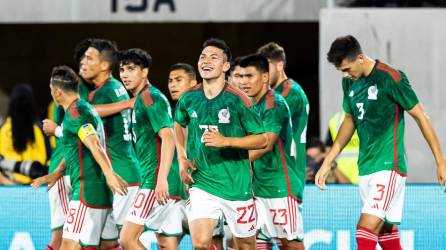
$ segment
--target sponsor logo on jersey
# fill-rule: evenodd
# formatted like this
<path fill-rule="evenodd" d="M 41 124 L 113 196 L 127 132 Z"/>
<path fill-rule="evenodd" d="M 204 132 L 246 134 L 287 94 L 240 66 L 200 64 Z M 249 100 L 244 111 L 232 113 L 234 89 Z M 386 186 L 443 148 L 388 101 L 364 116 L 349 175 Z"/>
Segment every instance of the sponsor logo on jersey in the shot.
<path fill-rule="evenodd" d="M 378 90 L 376 85 L 372 86 L 371 85 L 368 89 L 368 99 L 371 100 L 377 100 Z"/>
<path fill-rule="evenodd" d="M 198 117 L 196 112 L 194 110 L 191 115 L 191 118 L 197 118 Z"/>
<path fill-rule="evenodd" d="M 350 90 L 349 97 L 353 97 L 354 95 L 354 91 L 352 90 L 351 92 Z"/>
<path fill-rule="evenodd" d="M 219 118 L 218 122 L 221 123 L 230 123 L 230 115 L 229 108 L 225 108 L 227 109 L 221 109 L 218 114 L 218 120 Z"/>

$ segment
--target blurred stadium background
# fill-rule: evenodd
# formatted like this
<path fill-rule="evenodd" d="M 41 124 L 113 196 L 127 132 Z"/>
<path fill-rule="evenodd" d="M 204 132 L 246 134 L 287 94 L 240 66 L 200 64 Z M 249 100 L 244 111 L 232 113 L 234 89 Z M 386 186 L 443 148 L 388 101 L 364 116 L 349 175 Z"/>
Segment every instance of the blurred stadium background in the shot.
<path fill-rule="evenodd" d="M 307 137 L 325 138 L 328 128 L 328 121 L 333 114 L 341 109 L 341 76 L 326 60 L 325 55 L 333 39 L 342 35 L 351 34 L 357 37 L 367 54 L 390 64 L 406 73 L 432 120 L 443 146 L 446 147 L 446 105 L 444 75 L 446 65 L 446 0 L 438 0 L 211 0 L 0 0 L 0 47 L 2 51 L 0 58 L 0 125 L 7 114 L 9 95 L 14 85 L 25 82 L 33 87 L 40 118 L 45 118 L 50 97 L 48 83 L 51 67 L 63 64 L 74 66 L 73 49 L 79 41 L 88 37 L 106 38 L 116 41 L 119 49 L 139 47 L 148 51 L 153 57 L 153 65 L 149 77 L 150 81 L 163 91 L 167 90 L 168 67 L 177 62 L 186 62 L 195 66 L 202 42 L 209 37 L 218 37 L 226 40 L 235 56 L 253 53 L 260 46 L 272 40 L 283 46 L 287 55 L 287 74 L 301 84 L 309 98 L 311 108 Z M 359 210 L 359 199 L 356 187 L 348 185 L 339 185 L 326 192 L 317 192 L 313 185 L 307 188 L 304 214 L 308 249 L 354 249 L 354 226 Z M 0 187 L 0 249 L 42 249 L 49 238 L 49 210 L 44 189 L 34 192 L 26 188 Z M 402 231 L 407 233 L 403 238 L 404 249 L 446 249 L 446 231 L 445 196 L 436 185 L 413 185 L 407 190 Z M 408 182 L 413 183 L 436 183 L 434 159 L 412 119 L 406 119 L 406 149 L 409 166 Z M 348 204 L 346 209 L 339 208 Z"/>

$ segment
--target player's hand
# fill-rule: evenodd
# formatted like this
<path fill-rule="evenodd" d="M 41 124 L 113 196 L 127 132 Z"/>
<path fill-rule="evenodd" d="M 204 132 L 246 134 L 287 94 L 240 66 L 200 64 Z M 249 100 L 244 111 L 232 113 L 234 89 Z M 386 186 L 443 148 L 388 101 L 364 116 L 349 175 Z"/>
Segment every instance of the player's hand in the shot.
<path fill-rule="evenodd" d="M 129 109 L 133 109 L 134 108 L 135 100 L 136 102 L 136 97 L 134 97 L 128 100 L 128 107 Z"/>
<path fill-rule="evenodd" d="M 58 126 L 55 122 L 49 119 L 44 119 L 42 123 L 43 123 L 43 130 L 45 134 L 49 136 L 53 136 L 55 135 L 55 131 Z"/>
<path fill-rule="evenodd" d="M 157 201 L 160 205 L 164 205 L 166 204 L 168 199 L 169 199 L 168 188 L 168 183 L 167 178 L 159 178 L 158 177 L 157 182 L 155 189 L 155 197 Z"/>
<path fill-rule="evenodd" d="M 194 183 L 194 181 L 191 175 L 191 171 L 195 171 L 196 170 L 195 166 L 196 162 L 196 159 L 193 164 L 189 159 L 179 159 L 180 171 L 180 177 L 183 182 L 185 185 L 189 185 L 190 183 Z"/>
<path fill-rule="evenodd" d="M 330 170 L 331 170 L 331 163 L 328 162 L 324 160 L 324 161 L 317 173 L 315 177 L 315 183 L 318 187 L 318 188 L 322 190 L 326 190 L 327 188 L 325 184 L 325 182 Z"/>
<path fill-rule="evenodd" d="M 106 180 L 107 184 L 112 192 L 112 193 L 121 195 L 125 195 L 128 193 L 127 186 L 128 186 L 127 182 L 123 180 L 120 176 L 115 173 L 112 173 L 107 176 L 106 175 Z"/>
<path fill-rule="evenodd" d="M 438 163 L 437 166 L 437 173 L 438 181 L 440 185 L 446 185 L 446 159 L 444 159 Z M 445 191 L 446 193 L 446 188 Z"/>
<path fill-rule="evenodd" d="M 61 176 L 54 173 L 52 173 L 32 180 L 31 186 L 35 189 L 36 189 L 43 185 L 48 184 L 47 191 L 49 191 L 57 182 L 60 177 L 61 179 Z"/>
<path fill-rule="evenodd" d="M 227 143 L 227 139 L 223 136 L 216 130 L 215 129 L 211 129 L 206 131 L 203 133 L 203 144 L 204 142 L 205 146 L 219 147 L 224 147 L 228 146 Z"/>

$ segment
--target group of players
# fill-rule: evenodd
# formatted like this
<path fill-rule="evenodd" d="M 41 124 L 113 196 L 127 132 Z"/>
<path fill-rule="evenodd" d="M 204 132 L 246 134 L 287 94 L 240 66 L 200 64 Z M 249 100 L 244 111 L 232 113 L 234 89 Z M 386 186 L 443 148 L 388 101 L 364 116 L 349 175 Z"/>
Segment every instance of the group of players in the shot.
<path fill-rule="evenodd" d="M 57 145 L 51 160 L 50 174 L 34 181 L 36 187 L 48 182 L 51 209 L 52 241 L 46 249 L 145 249 L 139 238 L 145 229 L 155 231 L 160 248 L 176 250 L 186 228 L 190 233 L 194 249 L 222 249 L 221 229 L 226 225 L 232 235 L 231 247 L 238 249 L 268 249 L 276 238 L 283 249 L 304 249 L 301 206 L 305 177 L 305 146 L 309 103 L 299 83 L 287 78 L 285 71 L 286 59 L 284 49 L 275 43 L 265 44 L 254 54 L 231 60 L 230 49 L 223 40 L 209 39 L 203 43 L 197 66 L 203 82 L 197 85 L 194 67 L 183 63 L 174 64 L 170 70 L 168 87 L 172 100 L 177 101 L 173 112 L 167 98 L 148 80 L 152 59 L 143 49 L 131 49 L 118 52 L 110 40 L 86 39 L 77 46 L 74 59 L 79 63 L 79 75 L 65 65 L 53 68 L 50 81 L 51 95 L 60 108 L 55 122 L 44 120 L 45 133 L 57 135 Z M 404 74 L 383 63 L 366 57 L 353 36 L 337 38 L 333 43 L 327 57 L 344 75 L 343 86 L 345 119 L 333 146 L 316 177 L 316 184 L 323 188 L 330 166 L 357 128 L 361 143 L 359 165 L 361 178 L 360 185 L 363 208 L 356 235 L 359 249 L 374 249 L 378 241 L 384 250 L 401 249 L 396 225 L 400 223 L 406 170 L 403 145 L 404 129 L 403 111 L 407 110 L 416 119 L 436 158 L 440 184 L 446 180 L 445 161 L 436 135 Z M 117 61 L 121 82 L 112 77 L 112 69 Z"/>

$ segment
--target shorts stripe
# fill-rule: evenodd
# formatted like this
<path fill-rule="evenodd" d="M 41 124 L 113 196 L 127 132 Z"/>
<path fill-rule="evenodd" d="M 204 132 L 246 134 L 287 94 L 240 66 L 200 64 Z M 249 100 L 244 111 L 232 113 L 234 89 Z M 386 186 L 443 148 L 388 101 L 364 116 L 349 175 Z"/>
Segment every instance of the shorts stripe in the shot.
<path fill-rule="evenodd" d="M 144 193 L 141 194 L 144 194 L 144 198 L 143 202 L 144 206 L 143 209 L 142 209 L 139 217 L 142 218 L 143 218 L 143 215 L 149 204 L 149 200 L 151 199 L 152 195 L 153 194 L 151 190 L 149 190 L 149 192 L 147 196 L 147 198 Z M 139 194 L 138 193 L 135 199 L 135 205 L 137 201 L 137 199 Z"/>
<path fill-rule="evenodd" d="M 64 177 L 61 177 L 57 182 L 58 193 L 59 197 L 60 207 L 61 205 L 64 214 L 66 214 L 66 208 L 64 202 L 62 187 L 61 183 L 62 181 L 60 180 Z M 56 206 L 58 205 L 57 203 Z"/>
<path fill-rule="evenodd" d="M 81 212 L 80 209 L 81 211 L 80 202 L 76 209 L 77 210 L 75 219 L 73 229 L 73 234 L 76 230 L 76 228 L 79 222 L 78 223 L 80 216 Z"/>
<path fill-rule="evenodd" d="M 155 202 L 156 202 L 155 192 L 153 191 L 151 192 L 152 196 L 151 194 L 151 199 L 149 203 L 149 205 L 142 218 L 147 219 L 147 218 L 152 210 Z"/>
<path fill-rule="evenodd" d="M 383 208 L 384 211 L 387 211 L 387 209 L 393 197 L 395 187 L 396 179 L 396 172 L 394 171 L 392 171 L 389 181 L 388 187 L 387 190 L 386 199 Z"/>
<path fill-rule="evenodd" d="M 77 230 L 76 228 L 75 233 L 80 233 L 83 226 L 85 216 L 87 209 L 87 207 L 82 203 L 80 203 L 80 204 L 81 209 L 80 207 L 81 212 L 80 217 L 78 221 Z"/>
<path fill-rule="evenodd" d="M 63 210 L 65 215 L 68 213 L 68 203 L 67 199 L 68 197 L 66 191 L 64 177 L 61 177 L 60 182 L 60 187 L 61 193 L 58 193 L 61 195 L 60 199 Z"/>

